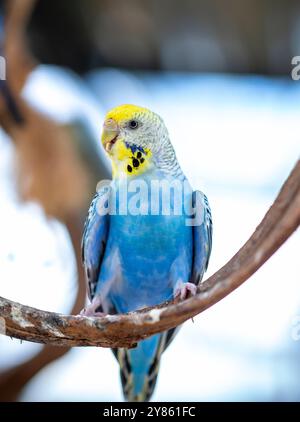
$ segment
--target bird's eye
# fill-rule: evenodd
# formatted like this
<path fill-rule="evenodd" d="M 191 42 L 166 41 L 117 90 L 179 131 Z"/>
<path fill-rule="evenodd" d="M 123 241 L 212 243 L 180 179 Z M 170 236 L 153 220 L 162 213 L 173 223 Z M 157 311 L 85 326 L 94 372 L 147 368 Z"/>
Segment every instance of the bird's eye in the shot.
<path fill-rule="evenodd" d="M 132 129 L 136 129 L 138 126 L 138 122 L 135 120 L 130 120 L 129 123 L 129 128 Z"/>

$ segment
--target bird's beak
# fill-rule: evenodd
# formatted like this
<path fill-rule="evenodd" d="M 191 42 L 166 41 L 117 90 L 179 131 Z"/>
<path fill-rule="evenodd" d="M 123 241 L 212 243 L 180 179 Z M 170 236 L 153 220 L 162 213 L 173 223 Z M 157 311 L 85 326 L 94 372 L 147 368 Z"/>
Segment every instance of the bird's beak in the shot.
<path fill-rule="evenodd" d="M 115 142 L 116 142 L 120 132 L 117 122 L 113 119 L 109 119 L 105 120 L 103 127 L 102 138 L 102 143 L 104 147 L 107 152 L 110 152 Z"/>

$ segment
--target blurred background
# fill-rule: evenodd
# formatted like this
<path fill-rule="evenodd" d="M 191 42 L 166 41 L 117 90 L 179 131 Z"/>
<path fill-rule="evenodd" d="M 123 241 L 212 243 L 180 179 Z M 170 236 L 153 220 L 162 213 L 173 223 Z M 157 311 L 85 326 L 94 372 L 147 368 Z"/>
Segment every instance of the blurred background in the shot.
<path fill-rule="evenodd" d="M 291 79 L 292 57 L 300 54 L 300 5 L 298 0 L 213 0 L 85 0 L 61 1 L 9 0 L 0 2 L 1 53 L 6 59 L 7 82 L 1 81 L 0 112 L 0 295 L 31 306 L 64 313 L 76 313 L 84 306 L 85 288 L 80 260 L 80 241 L 84 219 L 98 180 L 110 177 L 110 167 L 100 147 L 99 137 L 104 114 L 110 108 L 123 103 L 134 103 L 151 108 L 164 118 L 183 169 L 193 186 L 206 192 L 212 208 L 214 224 L 213 250 L 208 275 L 217 270 L 242 246 L 266 212 L 299 155 L 300 82 Z M 221 302 L 186 324 L 163 357 L 157 387 L 152 400 L 189 401 L 296 401 L 300 400 L 300 339 L 294 335 L 300 312 L 299 231 L 244 285 Z M 117 364 L 110 350 L 91 348 L 49 348 L 0 336 L 0 400 L 41 401 L 109 401 L 122 400 Z"/>

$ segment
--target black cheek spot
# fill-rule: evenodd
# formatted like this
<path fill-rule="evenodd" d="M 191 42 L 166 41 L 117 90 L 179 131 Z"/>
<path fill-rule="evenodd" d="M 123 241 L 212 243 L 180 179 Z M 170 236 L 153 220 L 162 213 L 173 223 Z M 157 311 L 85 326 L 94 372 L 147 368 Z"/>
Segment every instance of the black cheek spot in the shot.
<path fill-rule="evenodd" d="M 140 163 L 139 162 L 136 158 L 133 158 L 132 163 L 134 167 L 138 167 Z"/>
<path fill-rule="evenodd" d="M 143 163 L 145 161 L 144 158 L 141 158 L 140 161 L 140 163 Z"/>
<path fill-rule="evenodd" d="M 137 154 L 137 158 L 141 158 L 142 157 L 142 153 L 139 151 Z"/>
<path fill-rule="evenodd" d="M 132 173 L 130 172 L 132 172 L 132 168 L 129 164 L 127 167 L 128 172 Z"/>

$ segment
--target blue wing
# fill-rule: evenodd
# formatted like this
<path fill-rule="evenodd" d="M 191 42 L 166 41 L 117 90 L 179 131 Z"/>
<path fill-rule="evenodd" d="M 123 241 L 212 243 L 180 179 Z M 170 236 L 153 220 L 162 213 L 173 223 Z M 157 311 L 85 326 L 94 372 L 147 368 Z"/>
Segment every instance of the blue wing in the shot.
<path fill-rule="evenodd" d="M 193 226 L 193 256 L 192 283 L 199 284 L 203 277 L 204 273 L 207 269 L 210 257 L 212 246 L 212 231 L 213 229 L 211 212 L 207 197 L 201 191 L 194 191 L 192 198 L 193 207 L 195 210 L 195 215 L 197 222 L 197 224 Z"/>
<path fill-rule="evenodd" d="M 194 210 L 194 219 L 197 224 L 192 227 L 193 233 L 193 258 L 191 282 L 198 285 L 202 279 L 204 274 L 207 269 L 210 257 L 212 246 L 212 219 L 211 212 L 207 197 L 201 191 L 194 191 L 192 195 L 192 206 Z M 171 344 L 180 327 L 179 326 L 162 333 L 163 352 Z"/>
<path fill-rule="evenodd" d="M 109 198 L 109 189 L 106 186 L 96 193 L 91 203 L 85 224 L 82 241 L 82 260 L 85 271 L 88 289 L 89 298 L 92 300 L 94 296 L 96 289 L 102 262 L 107 242 L 109 225 L 109 215 L 106 211 Z"/>

